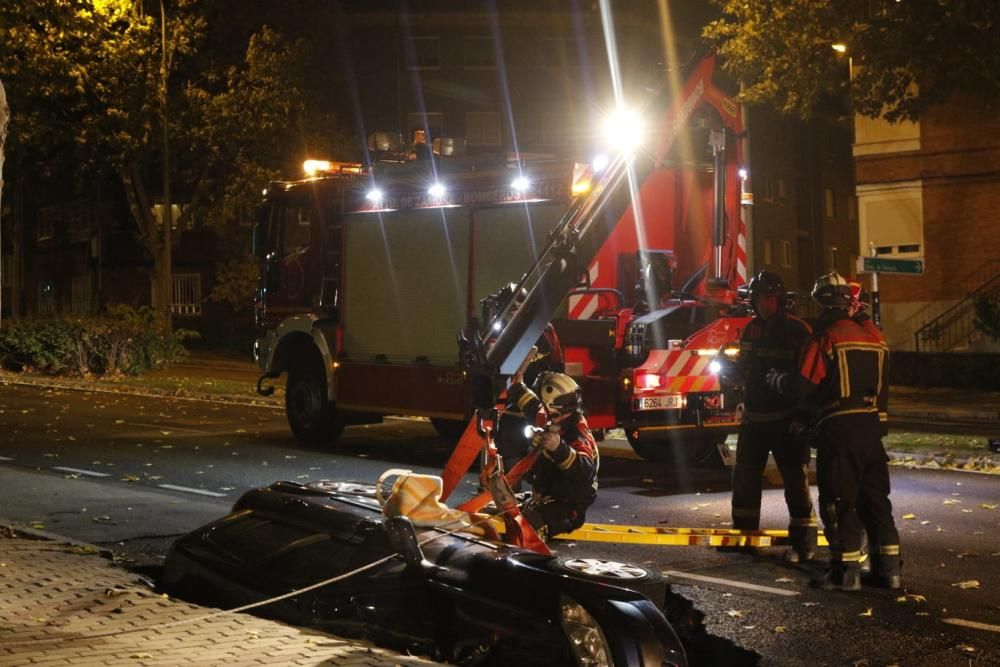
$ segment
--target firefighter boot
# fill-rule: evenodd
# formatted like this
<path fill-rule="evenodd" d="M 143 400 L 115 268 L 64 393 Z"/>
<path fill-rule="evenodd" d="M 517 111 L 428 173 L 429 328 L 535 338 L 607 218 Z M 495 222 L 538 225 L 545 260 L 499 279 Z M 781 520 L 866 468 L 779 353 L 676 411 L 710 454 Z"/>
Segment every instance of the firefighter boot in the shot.
<path fill-rule="evenodd" d="M 789 536 L 791 545 L 783 555 L 783 561 L 790 563 L 806 562 L 814 560 L 818 533 L 818 528 L 815 524 L 815 518 L 809 518 L 813 525 L 797 525 L 793 524 L 789 526 Z"/>
<path fill-rule="evenodd" d="M 816 578 L 812 579 L 810 583 L 812 587 L 827 590 L 857 591 L 861 589 L 860 566 L 856 561 L 849 563 L 832 563 L 830 568 L 823 574 Z"/>
<path fill-rule="evenodd" d="M 902 589 L 901 576 L 902 561 L 898 553 L 893 555 L 872 554 L 872 571 L 863 577 L 863 581 L 867 585 L 893 590 Z"/>

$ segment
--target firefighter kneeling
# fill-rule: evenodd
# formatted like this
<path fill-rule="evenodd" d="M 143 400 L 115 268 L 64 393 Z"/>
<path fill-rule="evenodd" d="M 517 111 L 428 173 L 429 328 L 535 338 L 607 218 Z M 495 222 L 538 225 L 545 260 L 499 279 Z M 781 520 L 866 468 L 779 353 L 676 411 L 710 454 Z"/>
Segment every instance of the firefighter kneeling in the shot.
<path fill-rule="evenodd" d="M 881 440 L 885 432 L 885 422 L 879 417 L 886 412 L 888 349 L 881 334 L 874 326 L 851 318 L 852 296 L 849 283 L 836 272 L 819 277 L 811 294 L 821 309 L 814 335 L 805 348 L 798 374 L 770 374 L 767 381 L 780 393 L 800 396 L 800 405 L 811 413 L 816 445 L 820 512 L 831 553 L 831 569 L 812 584 L 825 589 L 860 590 L 862 545 L 867 531 L 873 569 L 871 583 L 892 589 L 901 588 L 901 565 L 898 533 L 893 520 L 887 459 Z"/>
<path fill-rule="evenodd" d="M 560 533 L 570 532 L 584 524 L 586 511 L 596 498 L 599 457 L 596 443 L 582 412 L 582 391 L 573 379 L 561 373 L 542 372 L 537 379 L 533 391 L 519 380 L 512 384 L 508 394 L 509 402 L 519 408 L 524 415 L 527 424 L 547 419 L 547 426 L 537 428 L 531 443 L 542 451 L 531 470 L 533 496 L 522 508 L 522 512 L 544 541 Z"/>

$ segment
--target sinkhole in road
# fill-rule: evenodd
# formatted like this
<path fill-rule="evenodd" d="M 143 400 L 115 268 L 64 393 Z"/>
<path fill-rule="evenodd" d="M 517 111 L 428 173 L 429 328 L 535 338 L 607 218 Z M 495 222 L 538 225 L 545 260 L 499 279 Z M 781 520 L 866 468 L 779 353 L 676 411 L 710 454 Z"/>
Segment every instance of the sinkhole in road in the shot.
<path fill-rule="evenodd" d="M 685 649 L 690 667 L 707 667 L 717 665 L 725 665 L 729 667 L 749 667 L 759 664 L 761 656 L 736 644 L 729 639 L 708 633 L 705 626 L 705 614 L 696 608 L 692 602 L 672 589 L 668 583 L 661 609 L 677 634 Z"/>

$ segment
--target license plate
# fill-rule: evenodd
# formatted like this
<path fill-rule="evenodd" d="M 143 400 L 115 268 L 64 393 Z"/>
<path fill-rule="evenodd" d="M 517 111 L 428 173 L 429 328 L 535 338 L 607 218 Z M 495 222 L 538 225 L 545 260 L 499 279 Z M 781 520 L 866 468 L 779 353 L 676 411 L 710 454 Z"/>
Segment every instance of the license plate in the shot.
<path fill-rule="evenodd" d="M 659 396 L 643 397 L 636 399 L 636 410 L 642 410 L 679 409 L 681 406 L 681 395 L 667 395 L 665 396 Z"/>

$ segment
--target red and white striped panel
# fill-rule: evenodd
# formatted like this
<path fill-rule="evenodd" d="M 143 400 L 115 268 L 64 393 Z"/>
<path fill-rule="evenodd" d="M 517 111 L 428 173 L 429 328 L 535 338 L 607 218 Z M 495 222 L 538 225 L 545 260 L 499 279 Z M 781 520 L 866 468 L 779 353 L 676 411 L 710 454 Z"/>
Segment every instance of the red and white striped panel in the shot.
<path fill-rule="evenodd" d="M 709 365 L 714 355 L 699 355 L 696 351 L 676 350 L 658 350 L 652 352 L 643 365 L 642 371 L 660 374 L 664 378 L 665 384 L 660 391 L 667 393 L 683 393 L 720 391 L 721 387 L 717 376 L 709 371 Z"/>
<path fill-rule="evenodd" d="M 747 217 L 747 205 L 740 205 L 739 226 L 737 234 L 737 241 L 735 251 L 735 260 L 737 279 L 738 284 L 746 284 L 748 275 L 747 264 L 746 241 Z"/>
<path fill-rule="evenodd" d="M 599 303 L 599 297 L 595 294 L 584 294 L 580 295 L 570 295 L 569 302 L 569 319 L 588 319 L 593 315 L 597 308 Z M 600 274 L 599 267 L 599 259 L 596 259 L 589 269 L 589 284 L 593 286 L 597 286 L 597 281 Z"/>

